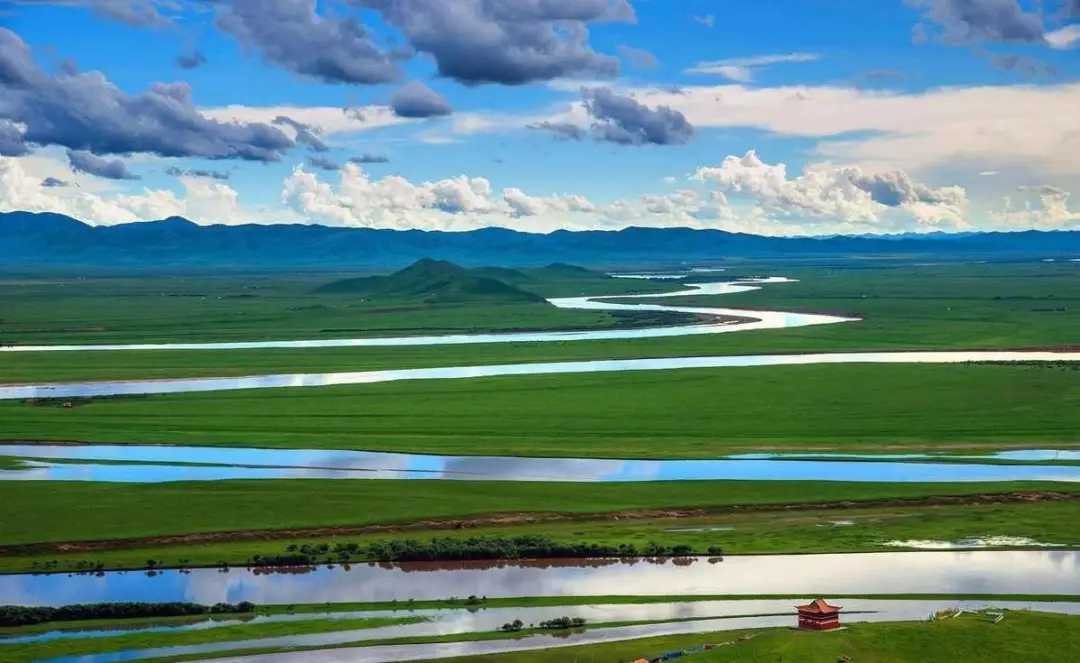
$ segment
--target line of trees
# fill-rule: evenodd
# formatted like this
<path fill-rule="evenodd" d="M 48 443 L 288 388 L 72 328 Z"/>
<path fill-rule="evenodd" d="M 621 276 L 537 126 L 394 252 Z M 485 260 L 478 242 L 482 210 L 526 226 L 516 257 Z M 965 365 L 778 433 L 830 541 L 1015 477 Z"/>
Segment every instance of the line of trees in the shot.
<path fill-rule="evenodd" d="M 633 543 L 607 544 L 584 542 L 562 542 L 545 535 L 495 536 L 484 535 L 465 538 L 447 537 L 436 537 L 429 540 L 401 539 L 375 542 L 365 545 L 352 543 L 288 545 L 284 554 L 251 557 L 250 562 L 256 565 L 302 565 L 336 561 L 367 560 L 385 562 L 490 560 L 623 557 L 680 557 L 696 554 L 692 546 L 683 544 L 671 546 L 650 542 L 640 549 Z M 711 546 L 707 552 L 712 555 L 723 554 L 719 547 Z"/>
<path fill-rule="evenodd" d="M 219 603 L 211 605 L 203 605 L 186 602 L 166 602 L 160 603 L 138 602 L 126 602 L 66 605 L 58 607 L 46 607 L 7 605 L 0 606 L 0 627 L 24 626 L 57 621 L 74 621 L 96 619 L 125 619 L 151 617 L 166 617 L 221 614 L 249 613 L 255 611 L 256 605 L 246 601 L 235 604 Z"/>
<path fill-rule="evenodd" d="M 583 627 L 586 623 L 586 619 L 579 617 L 572 617 L 565 616 L 539 622 L 536 626 L 540 629 L 549 630 L 563 630 Z M 525 629 L 525 624 L 519 619 L 515 619 L 514 621 L 503 624 L 499 630 L 506 632 L 519 632 Z"/>

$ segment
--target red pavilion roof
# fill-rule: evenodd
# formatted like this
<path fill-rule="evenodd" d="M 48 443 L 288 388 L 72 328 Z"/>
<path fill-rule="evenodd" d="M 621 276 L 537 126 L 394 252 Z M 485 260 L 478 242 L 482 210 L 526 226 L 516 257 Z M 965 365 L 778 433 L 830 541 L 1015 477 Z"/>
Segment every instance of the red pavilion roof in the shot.
<path fill-rule="evenodd" d="M 838 612 L 843 607 L 837 606 L 833 606 L 829 604 L 823 599 L 816 599 L 809 604 L 795 607 L 801 612 L 820 614 L 830 614 Z"/>

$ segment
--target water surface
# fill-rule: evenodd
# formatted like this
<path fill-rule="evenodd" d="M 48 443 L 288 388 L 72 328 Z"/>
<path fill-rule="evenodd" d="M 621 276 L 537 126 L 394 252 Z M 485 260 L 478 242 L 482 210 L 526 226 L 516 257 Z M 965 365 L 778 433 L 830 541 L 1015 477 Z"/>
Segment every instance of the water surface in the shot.
<path fill-rule="evenodd" d="M 793 459 L 747 455 L 695 460 L 651 460 L 588 458 L 541 458 L 498 456 L 457 456 L 338 450 L 237 448 L 208 446 L 1 444 L 0 455 L 32 459 L 24 469 L 0 470 L 0 480 L 41 480 L 143 482 L 190 480 L 311 478 L 354 479 L 407 479 L 616 482 L 678 480 L 799 480 L 879 482 L 1046 481 L 1080 481 L 1080 465 L 983 464 L 869 459 Z"/>
<path fill-rule="evenodd" d="M 425 600 L 467 596 L 508 597 L 534 596 L 819 594 L 823 595 L 921 593 L 959 594 L 1080 594 L 1080 551 L 1036 550 L 1032 551 L 930 551 L 839 554 L 734 556 L 711 562 L 701 558 L 628 563 L 617 560 L 546 560 L 515 563 L 503 562 L 378 564 L 320 567 L 293 572 L 202 569 L 156 572 L 107 572 L 100 574 L 0 574 L 0 604 L 41 605 L 127 601 L 190 601 L 203 604 L 249 601 L 259 604 Z M 717 533 L 717 543 L 723 543 L 723 533 Z"/>

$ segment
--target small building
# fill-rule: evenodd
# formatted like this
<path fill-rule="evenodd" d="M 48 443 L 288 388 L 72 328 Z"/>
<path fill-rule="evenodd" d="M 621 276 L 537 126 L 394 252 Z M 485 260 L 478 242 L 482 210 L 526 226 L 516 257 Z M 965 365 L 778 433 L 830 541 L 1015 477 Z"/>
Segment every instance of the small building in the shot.
<path fill-rule="evenodd" d="M 843 608 L 829 604 L 823 599 L 818 598 L 806 605 L 796 606 L 798 613 L 798 627 L 803 629 L 820 630 L 829 630 L 839 628 L 839 611 Z"/>

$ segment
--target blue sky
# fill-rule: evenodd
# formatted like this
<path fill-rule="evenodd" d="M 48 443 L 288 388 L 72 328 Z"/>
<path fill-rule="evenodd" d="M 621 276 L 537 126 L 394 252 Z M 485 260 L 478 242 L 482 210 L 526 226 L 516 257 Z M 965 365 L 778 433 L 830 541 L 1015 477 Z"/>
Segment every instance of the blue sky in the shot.
<path fill-rule="evenodd" d="M 765 3 L 728 0 L 520 0 L 336 0 L 17 0 L 0 4 L 7 46 L 0 39 L 0 75 L 25 44 L 37 72 L 11 91 L 13 108 L 0 104 L 0 135 L 15 136 L 0 166 L 0 209 L 58 210 L 97 224 L 147 220 L 178 214 L 202 223 L 303 222 L 380 227 L 465 229 L 493 225 L 532 230 L 684 225 L 777 234 L 1080 227 L 1069 193 L 1080 189 L 1080 3 L 1069 0 L 879 0 L 771 0 Z M 180 121 L 145 95 L 164 82 L 189 86 Z M 98 86 L 124 110 L 113 117 L 109 102 L 81 106 L 73 91 Z M 198 53 L 200 66 L 182 69 L 176 58 Z M 385 157 L 386 163 L 348 164 L 361 155 Z M 259 141 L 263 131 L 275 134 L 268 152 Z M 295 127 L 306 127 L 317 143 L 301 139 Z M 251 130 L 236 133 L 221 123 L 242 123 Z"/>

